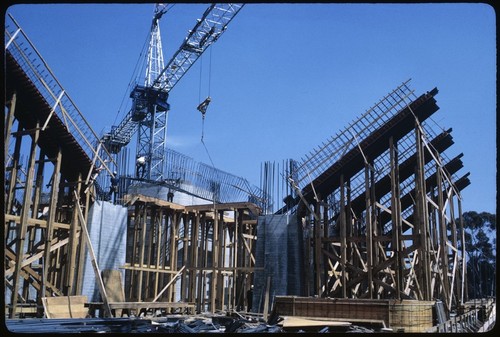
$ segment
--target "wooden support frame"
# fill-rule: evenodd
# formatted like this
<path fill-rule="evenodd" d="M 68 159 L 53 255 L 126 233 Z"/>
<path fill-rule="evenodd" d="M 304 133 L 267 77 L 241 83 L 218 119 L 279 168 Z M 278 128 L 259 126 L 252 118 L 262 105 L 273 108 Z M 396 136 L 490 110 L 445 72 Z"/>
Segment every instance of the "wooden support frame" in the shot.
<path fill-rule="evenodd" d="M 305 287 L 309 291 L 304 295 L 339 298 L 394 299 L 400 300 L 413 299 L 425 301 L 440 297 L 449 309 L 464 300 L 465 269 L 462 260 L 465 252 L 457 250 L 463 237 L 463 229 L 455 221 L 455 203 L 458 202 L 460 214 L 460 197 L 445 170 L 439 152 L 429 153 L 432 149 L 426 142 L 424 132 L 417 119 L 415 121 L 413 148 L 407 149 L 410 133 L 405 141 L 406 158 L 411 158 L 414 163 L 413 173 L 405 166 L 405 189 L 403 193 L 399 174 L 400 138 L 388 137 L 388 145 L 385 154 L 388 166 L 384 177 L 377 176 L 376 159 L 365 153 L 363 157 L 365 161 L 364 171 L 354 172 L 339 170 L 337 188 L 332 194 L 334 203 L 327 206 L 335 209 L 333 218 L 324 217 L 324 223 L 332 223 L 334 230 L 319 240 L 315 228 L 312 236 L 306 237 L 305 270 L 312 269 L 311 276 L 307 277 Z M 303 216 L 306 220 L 305 228 L 319 225 L 317 207 L 313 211 L 309 205 L 305 204 Z M 351 209 L 351 180 L 357 179 L 356 209 Z M 317 261 L 317 249 L 320 245 L 324 266 L 310 261 Z M 364 198 L 364 208 L 360 209 L 361 194 Z M 317 204 L 328 204 L 328 196 Z M 386 191 L 381 193 L 375 190 L 377 185 Z M 377 179 L 391 184 L 387 186 L 378 183 Z M 408 189 L 408 181 L 412 181 L 414 189 Z M 327 275 L 325 280 L 317 277 L 323 273 Z M 448 229 L 455 233 L 448 237 Z"/>
<path fill-rule="evenodd" d="M 217 204 L 214 213 L 214 205 L 182 206 L 139 195 L 125 197 L 132 201 L 129 206 L 135 210 L 129 214 L 129 228 L 133 230 L 128 235 L 128 245 L 132 252 L 128 257 L 126 265 L 122 266 L 126 272 L 125 289 L 129 289 L 127 301 L 154 301 L 171 303 L 178 302 L 195 303 L 197 312 L 205 311 L 234 310 L 241 308 L 246 301 L 246 294 L 252 282 L 255 260 L 254 254 L 257 222 L 252 216 L 257 208 L 254 204 L 243 203 Z M 178 310 L 172 306 L 171 310 Z"/>
<path fill-rule="evenodd" d="M 25 130 L 24 125 L 14 118 L 9 121 L 10 126 L 4 131 L 12 134 L 15 139 L 14 152 L 8 154 L 11 159 L 11 166 L 8 171 L 9 175 L 7 180 L 5 206 L 5 227 L 6 259 L 5 280 L 10 292 L 7 298 L 9 305 L 9 317 L 15 318 L 18 313 L 17 307 L 27 301 L 34 301 L 42 308 L 41 298 L 46 296 L 75 295 L 81 293 L 82 274 L 83 268 L 79 270 L 77 260 L 81 243 L 79 221 L 75 219 L 76 213 L 72 212 L 73 201 L 69 193 L 73 189 L 79 190 L 80 183 L 69 183 L 60 168 L 65 156 L 59 147 L 54 156 L 49 158 L 45 149 L 40 147 L 39 141 L 42 130 L 37 126 L 31 130 Z M 22 156 L 25 155 L 26 146 L 22 147 L 23 139 L 28 137 L 31 141 L 27 171 L 20 169 Z M 44 314 L 43 310 L 38 310 L 36 315 L 41 318 Z M 49 184 L 44 185 L 46 175 L 50 175 Z M 16 124 L 18 131 L 14 133 L 10 131 Z M 19 200 L 21 190 L 23 194 Z M 16 209 L 20 211 L 16 215 Z"/>

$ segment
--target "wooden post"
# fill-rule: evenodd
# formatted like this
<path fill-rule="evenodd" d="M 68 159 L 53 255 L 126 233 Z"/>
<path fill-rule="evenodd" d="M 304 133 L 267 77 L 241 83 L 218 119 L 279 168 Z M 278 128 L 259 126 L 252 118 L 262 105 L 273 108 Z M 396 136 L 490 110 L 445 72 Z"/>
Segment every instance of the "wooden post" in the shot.
<path fill-rule="evenodd" d="M 46 286 L 48 274 L 50 255 L 51 245 L 53 234 L 53 226 L 55 219 L 57 208 L 57 196 L 59 191 L 59 187 L 60 171 L 62 155 L 61 149 L 59 146 L 57 155 L 55 161 L 55 165 L 52 177 L 52 182 L 50 194 L 50 204 L 48 212 L 47 225 L 45 239 L 45 247 L 43 259 L 43 267 L 44 265 L 42 276 L 41 292 L 42 296 L 46 296 Z"/>
<path fill-rule="evenodd" d="M 5 145 L 4 151 L 5 155 L 4 157 L 5 161 L 7 161 L 8 155 L 8 151 L 10 143 L 11 131 L 12 126 L 13 124 L 16 106 L 17 97 L 17 93 L 15 92 L 14 92 L 10 100 L 10 104 L 8 109 L 8 113 L 6 114 L 4 140 L 4 147 Z"/>
<path fill-rule="evenodd" d="M 189 228 L 188 213 L 182 214 L 182 219 L 184 231 L 183 244 L 183 267 L 188 266 L 189 262 L 188 258 L 189 244 Z M 190 292 L 189 291 L 190 271 L 189 270 L 182 274 L 181 289 L 181 301 L 187 301 L 187 296 Z"/>
<path fill-rule="evenodd" d="M 460 299 L 462 304 L 468 300 L 467 287 L 467 273 L 466 275 L 467 267 L 466 253 L 465 242 L 465 233 L 463 223 L 463 216 L 461 203 L 461 199 L 459 197 L 458 202 L 459 224 L 460 236 L 461 256 L 462 260 L 461 267 L 461 278 L 460 295 Z"/>
<path fill-rule="evenodd" d="M 139 265 L 141 269 L 138 273 L 137 300 L 142 302 L 144 293 L 143 292 L 143 284 L 144 272 L 142 268 L 144 264 L 145 249 L 147 226 L 147 219 L 148 207 L 146 203 L 143 205 L 141 223 L 142 224 L 141 231 L 141 236 L 139 250 L 140 248 L 139 259 Z"/>
<path fill-rule="evenodd" d="M 141 265 L 140 261 L 138 261 L 138 254 L 140 233 L 143 214 L 141 209 L 145 207 L 139 203 L 136 203 L 134 213 L 134 222 L 133 237 L 130 262 L 131 266 L 135 266 L 137 263 Z M 138 272 L 134 270 L 130 270 L 130 287 L 128 296 L 129 300 L 138 300 L 138 295 L 135 293 L 139 291 L 137 287 L 137 283 L 136 279 L 138 278 Z"/>
<path fill-rule="evenodd" d="M 365 213 L 366 233 L 366 254 L 367 258 L 368 292 L 368 296 L 371 300 L 373 297 L 373 276 L 372 272 L 373 268 L 373 251 L 374 247 L 373 242 L 372 214 L 371 210 L 370 185 L 370 177 L 369 173 L 370 167 L 366 162 L 365 167 L 365 195 L 366 209 Z"/>
<path fill-rule="evenodd" d="M 310 261 L 311 257 L 311 240 L 312 242 L 310 235 L 307 235 L 307 238 L 305 238 L 304 243 L 304 270 L 305 296 L 311 296 L 311 265 Z M 312 215 L 308 214 L 310 215 L 306 215 L 306 217 L 305 221 L 307 222 L 307 226 L 309 227 L 311 223 L 310 219 Z"/>
<path fill-rule="evenodd" d="M 200 312 L 204 310 L 205 294 L 205 283 L 206 251 L 206 245 L 207 229 L 206 216 L 205 212 L 195 214 L 200 221 L 201 229 L 201 237 L 199 243 L 199 250 L 200 260 L 198 264 L 199 270 L 198 282 L 197 293 L 197 298 L 198 298 L 196 311 Z"/>
<path fill-rule="evenodd" d="M 415 214 L 416 216 L 415 225 L 417 229 L 417 235 L 419 235 L 420 257 L 421 261 L 418 265 L 419 272 L 416 274 L 421 276 L 419 282 L 423 297 L 421 300 L 431 300 L 430 287 L 430 266 L 429 247 L 427 231 L 428 229 L 428 217 L 424 169 L 424 151 L 422 145 L 421 133 L 419 127 L 418 121 L 416 119 L 415 124 L 416 159 L 417 157 L 415 176 L 416 210 Z"/>
<path fill-rule="evenodd" d="M 321 247 L 322 249 L 321 242 L 321 204 L 319 199 L 315 201 L 314 208 L 315 217 L 314 226 L 314 258 L 315 270 L 314 274 L 315 278 L 314 288 L 316 294 L 321 295 L 321 282 L 323 271 L 321 267 L 322 254 Z"/>
<path fill-rule="evenodd" d="M 81 294 L 83 286 L 83 280 L 84 266 L 86 258 L 85 253 L 85 240 L 84 236 L 80 234 L 78 240 L 78 256 L 77 271 L 75 277 L 76 281 L 75 294 Z M 88 214 L 91 196 L 88 192 L 85 197 L 85 204 L 84 217 L 88 220 Z M 77 232 L 81 232 L 81 227 L 75 218 L 72 223 L 75 227 Z M 78 191 L 81 191 L 82 187 L 82 174 L 80 173 L 78 177 L 79 185 Z M 63 180 L 60 180 L 60 185 L 59 189 L 62 193 L 64 184 Z"/>
<path fill-rule="evenodd" d="M 352 211 L 351 196 L 351 180 L 349 176 L 345 182 L 345 191 L 346 189 L 345 196 L 346 210 L 345 214 L 346 232 L 345 231 L 346 239 L 346 263 L 350 263 L 353 264 L 353 255 L 352 242 L 350 239 L 354 236 L 353 231 L 353 219 L 351 209 Z M 328 223 L 328 207 L 326 207 L 325 214 L 325 222 Z"/>
<path fill-rule="evenodd" d="M 460 271 L 458 268 L 458 247 L 457 242 L 458 244 L 457 228 L 455 220 L 454 203 L 454 196 L 452 191 L 449 201 L 449 211 L 451 226 L 451 238 L 452 242 L 451 243 L 452 247 L 454 247 L 453 252 L 454 260 L 452 280 L 453 279 L 455 283 L 452 285 L 452 289 L 450 292 L 450 297 L 453 301 L 454 298 L 456 301 L 455 305 L 458 306 L 461 302 L 459 297 L 460 295 L 459 288 L 460 290 Z M 453 286 L 455 287 L 455 291 L 453 291 Z M 455 293 L 456 296 L 452 295 Z"/>
<path fill-rule="evenodd" d="M 402 249 L 402 225 L 401 212 L 399 178 L 399 164 L 397 143 L 395 143 L 393 137 L 390 137 L 389 142 L 390 149 L 391 185 L 391 199 L 392 233 L 392 240 L 393 250 L 396 257 L 394 265 L 394 269 L 396 276 L 396 283 L 397 299 L 401 300 L 401 294 L 404 288 L 403 277 L 404 259 Z"/>
<path fill-rule="evenodd" d="M 26 179 L 24 196 L 23 197 L 22 209 L 20 219 L 20 223 L 17 235 L 15 268 L 13 278 L 13 287 L 11 305 L 12 303 L 12 311 L 10 314 L 10 318 L 14 318 L 17 311 L 18 299 L 19 283 L 21 274 L 22 264 L 21 266 L 24 256 L 24 248 L 28 225 L 28 219 L 30 216 L 30 209 L 33 187 L 33 181 L 35 169 L 36 155 L 36 149 L 40 133 L 39 128 L 39 121 L 37 121 L 31 144 L 28 168 L 28 173 Z"/>
<path fill-rule="evenodd" d="M 441 253 L 440 251 L 441 258 L 440 260 L 441 264 L 439 267 L 442 274 L 442 282 L 443 292 L 445 303 L 447 307 L 448 311 L 451 310 L 451 300 L 449 292 L 450 288 L 448 273 L 448 246 L 447 244 L 448 238 L 445 217 L 444 218 L 445 212 L 444 205 L 443 190 L 444 186 L 442 176 L 441 168 L 439 163 L 436 163 L 436 168 L 437 186 L 439 213 L 440 241 Z"/>
<path fill-rule="evenodd" d="M 192 222 L 194 227 L 193 227 L 191 235 L 191 245 L 190 249 L 191 253 L 191 261 L 190 265 L 192 269 L 190 271 L 190 279 L 189 302 L 196 302 L 197 294 L 196 284 L 197 277 L 201 277 L 201 274 L 198 269 L 199 263 L 198 259 L 199 249 L 198 249 L 200 242 L 199 234 L 200 228 L 200 223 L 199 219 L 198 212 L 191 215 Z"/>
<path fill-rule="evenodd" d="M 155 256 L 155 267 L 157 271 L 155 272 L 154 289 L 154 296 L 156 297 L 158 294 L 159 281 L 162 274 L 157 270 L 162 267 L 162 262 L 160 258 L 161 257 L 162 239 L 162 231 L 163 227 L 162 225 L 162 221 L 164 210 L 163 208 L 159 208 L 155 216 L 156 230 L 156 247 L 153 247 L 156 249 Z"/>
<path fill-rule="evenodd" d="M 346 229 L 347 226 L 346 221 L 346 204 L 345 189 L 344 174 L 341 174 L 340 179 L 340 246 L 341 268 L 342 276 L 341 274 L 342 290 L 342 298 L 347 298 L 347 252 Z"/>
<path fill-rule="evenodd" d="M 153 262 L 153 256 L 156 236 L 157 226 L 156 218 L 158 209 L 159 208 L 153 203 L 148 206 L 150 214 L 149 229 L 147 236 L 146 245 L 147 250 L 145 254 L 145 260 L 144 262 L 148 269 L 150 268 Z M 152 287 L 152 278 L 154 277 L 153 272 L 149 271 L 145 271 L 145 278 L 143 290 L 145 300 L 149 301 L 153 297 L 157 295 L 154 292 L 154 287 Z"/>
<path fill-rule="evenodd" d="M 66 283 L 65 285 L 68 295 L 77 295 L 74 285 L 76 272 L 76 263 L 79 231 L 80 227 L 79 225 L 78 216 L 74 210 L 72 221 L 70 225 L 69 238 L 69 251 L 68 268 L 66 272 Z M 82 187 L 81 183 L 77 184 L 75 193 L 79 195 Z M 79 175 L 79 182 L 82 178 L 81 172 Z M 74 202 L 75 204 L 79 201 L 75 200 Z M 85 218 L 89 218 L 86 215 Z"/>
<path fill-rule="evenodd" d="M 214 203 L 214 226 L 213 230 L 212 253 L 212 268 L 211 287 L 210 291 L 211 303 L 211 312 L 214 313 L 216 309 L 216 300 L 217 278 L 218 265 L 219 247 L 219 226 L 217 213 L 216 209 L 215 200 Z"/>
<path fill-rule="evenodd" d="M 9 187 L 7 193 L 7 198 L 5 206 L 6 206 L 6 213 L 12 213 L 13 204 L 15 197 L 15 187 L 17 183 L 17 177 L 19 169 L 20 151 L 22 143 L 23 138 L 21 133 L 22 129 L 21 123 L 18 126 L 18 131 L 16 135 L 16 140 L 13 157 L 9 182 Z M 7 233 L 7 227 L 6 230 Z"/>

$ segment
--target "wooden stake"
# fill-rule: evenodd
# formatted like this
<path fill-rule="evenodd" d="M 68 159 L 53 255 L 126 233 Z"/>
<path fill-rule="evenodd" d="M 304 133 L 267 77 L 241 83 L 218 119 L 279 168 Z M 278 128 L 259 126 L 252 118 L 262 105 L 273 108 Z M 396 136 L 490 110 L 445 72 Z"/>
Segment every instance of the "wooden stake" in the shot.
<path fill-rule="evenodd" d="M 108 317 L 112 317 L 112 313 L 109 305 L 107 296 L 104 285 L 97 262 L 93 248 L 91 243 L 89 234 L 87 228 L 86 222 L 83 215 L 82 211 L 80 207 L 79 198 L 77 192 L 73 190 L 75 197 L 75 208 L 77 209 L 81 224 L 82 230 L 84 234 L 84 237 L 88 247 L 91 260 L 92 267 L 93 267 L 97 282 L 99 287 L 100 293 L 104 303 L 104 308 Z"/>

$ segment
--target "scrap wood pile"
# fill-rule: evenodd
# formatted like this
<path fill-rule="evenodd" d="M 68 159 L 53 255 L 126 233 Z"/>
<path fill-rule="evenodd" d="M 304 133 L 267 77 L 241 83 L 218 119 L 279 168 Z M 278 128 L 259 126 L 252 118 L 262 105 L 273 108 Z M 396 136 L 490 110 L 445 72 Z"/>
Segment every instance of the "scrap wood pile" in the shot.
<path fill-rule="evenodd" d="M 321 333 L 338 332 L 375 332 L 375 329 L 354 325 L 348 322 L 305 318 L 271 316 L 267 322 L 261 317 L 250 315 L 243 315 L 233 312 L 222 314 L 202 314 L 193 316 L 175 315 L 164 317 L 154 317 L 102 318 L 56 319 L 12 319 L 6 320 L 6 327 L 10 332 L 19 333 L 30 333 L 34 332 L 51 333 L 274 333 L 297 332 L 317 332 Z"/>

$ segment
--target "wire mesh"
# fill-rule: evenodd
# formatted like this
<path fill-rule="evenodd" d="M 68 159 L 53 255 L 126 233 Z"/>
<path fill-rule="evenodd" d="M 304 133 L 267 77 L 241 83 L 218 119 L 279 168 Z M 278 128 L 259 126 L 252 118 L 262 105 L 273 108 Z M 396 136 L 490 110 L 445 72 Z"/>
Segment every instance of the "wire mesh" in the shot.
<path fill-rule="evenodd" d="M 215 198 L 217 202 L 235 202 L 239 201 L 244 202 L 250 201 L 255 203 L 260 206 L 265 198 L 261 190 L 257 187 L 252 185 L 245 179 L 226 172 L 203 163 L 196 161 L 188 156 L 167 147 L 166 156 L 166 170 L 167 174 L 166 179 L 170 183 L 179 185 L 182 184 L 184 189 L 193 194 L 205 199 L 211 200 Z"/>
<path fill-rule="evenodd" d="M 358 118 L 352 122 L 345 128 L 325 142 L 316 149 L 312 151 L 303 158 L 297 168 L 293 173 L 296 178 L 295 182 L 299 188 L 302 188 L 317 177 L 334 163 L 340 159 L 346 153 L 354 148 L 364 139 L 383 125 L 401 110 L 406 107 L 408 101 L 415 99 L 414 90 L 410 89 L 408 85 L 410 80 L 408 80 L 389 93 L 371 108 Z"/>

